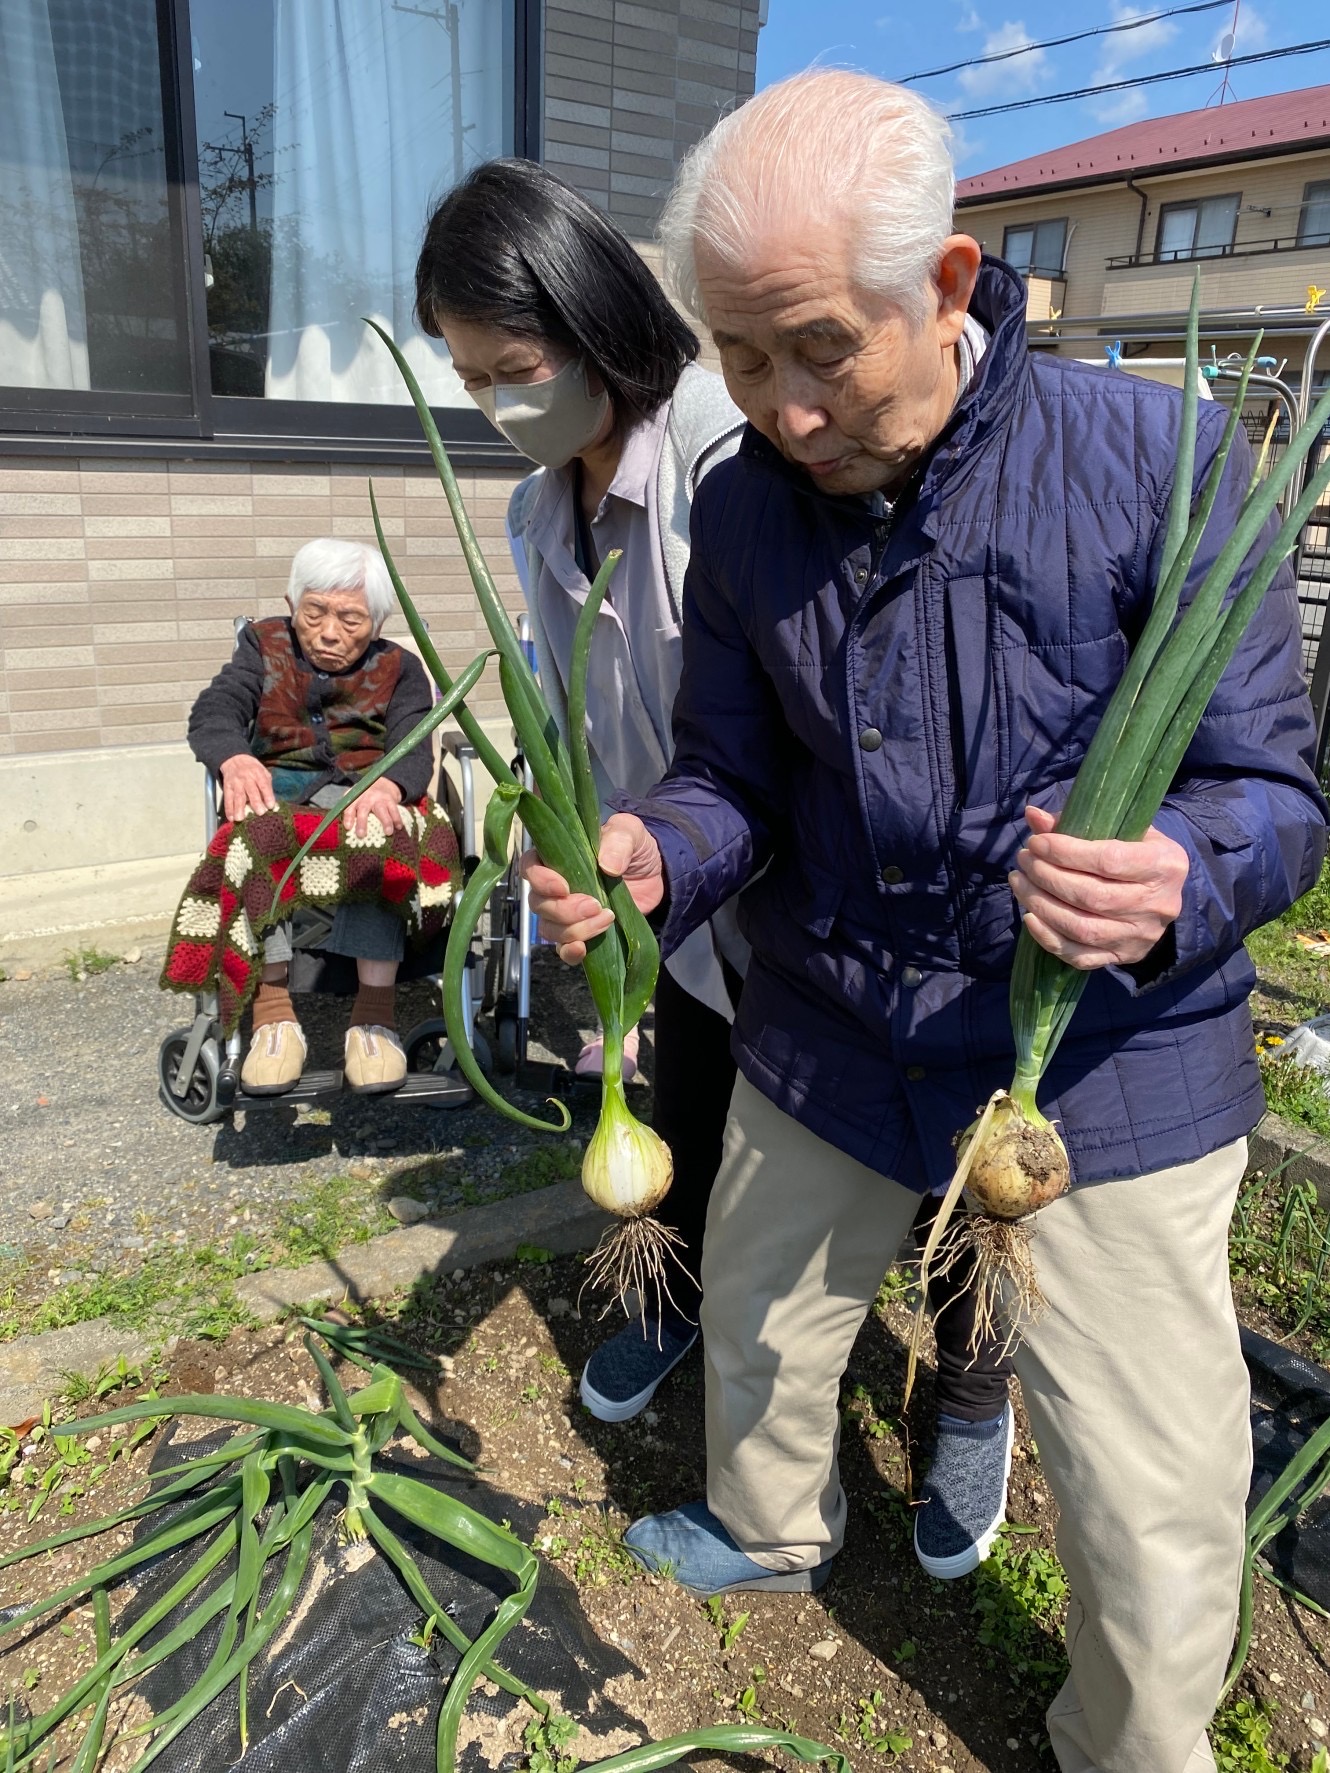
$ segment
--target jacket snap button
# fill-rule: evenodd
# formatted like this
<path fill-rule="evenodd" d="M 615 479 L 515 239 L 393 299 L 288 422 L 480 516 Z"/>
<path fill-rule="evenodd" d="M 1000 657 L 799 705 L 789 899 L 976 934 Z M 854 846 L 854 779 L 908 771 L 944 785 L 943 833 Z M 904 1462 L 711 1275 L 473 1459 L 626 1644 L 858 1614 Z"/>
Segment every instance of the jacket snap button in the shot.
<path fill-rule="evenodd" d="M 925 1068 L 918 1065 L 911 1065 L 906 1070 L 906 1078 L 910 1081 L 919 1081 L 924 1079 L 926 1075 Z"/>
<path fill-rule="evenodd" d="M 854 577 L 855 583 L 862 586 L 867 582 L 868 577 L 868 573 L 866 568 L 861 567 L 855 570 Z"/>
<path fill-rule="evenodd" d="M 901 984 L 908 988 L 917 988 L 922 982 L 922 972 L 914 966 L 907 966 L 901 970 L 900 978 Z"/>
<path fill-rule="evenodd" d="M 900 884 L 904 877 L 902 869 L 894 865 L 889 865 L 881 870 L 881 878 L 888 885 Z"/>
<path fill-rule="evenodd" d="M 858 742 L 861 749 L 866 752 L 874 752 L 882 747 L 883 739 L 880 730 L 873 727 L 869 727 L 862 730 L 858 737 Z"/>

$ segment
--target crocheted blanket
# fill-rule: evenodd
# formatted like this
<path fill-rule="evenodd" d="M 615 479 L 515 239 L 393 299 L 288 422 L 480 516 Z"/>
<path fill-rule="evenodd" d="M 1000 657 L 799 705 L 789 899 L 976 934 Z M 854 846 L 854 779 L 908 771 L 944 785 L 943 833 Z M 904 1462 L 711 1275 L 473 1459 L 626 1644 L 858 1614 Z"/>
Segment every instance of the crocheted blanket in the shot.
<path fill-rule="evenodd" d="M 256 990 L 263 968 L 262 931 L 304 907 L 327 908 L 343 902 L 379 901 L 403 917 L 410 940 L 425 943 L 445 926 L 454 883 L 461 876 L 458 843 L 445 813 L 431 798 L 401 808 L 406 829 L 387 832 L 372 814 L 363 839 L 337 819 L 324 832 L 278 896 L 277 887 L 293 856 L 318 825 L 322 811 L 281 803 L 274 812 L 249 815 L 221 825 L 191 877 L 174 918 L 160 985 L 165 989 L 191 993 L 216 989 L 224 1033 L 231 1034 Z"/>

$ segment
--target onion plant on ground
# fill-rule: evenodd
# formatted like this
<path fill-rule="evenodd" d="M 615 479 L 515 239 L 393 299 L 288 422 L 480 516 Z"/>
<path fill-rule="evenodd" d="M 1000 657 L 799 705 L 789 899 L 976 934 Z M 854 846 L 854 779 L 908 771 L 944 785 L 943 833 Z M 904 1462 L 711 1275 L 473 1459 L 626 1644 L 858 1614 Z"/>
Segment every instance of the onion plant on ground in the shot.
<path fill-rule="evenodd" d="M 413 1410 L 395 1365 L 434 1366 L 408 1347 L 378 1332 L 306 1318 L 306 1346 L 331 1402 L 323 1412 L 261 1400 L 207 1395 L 144 1399 L 62 1427 L 68 1443 L 123 1423 L 159 1425 L 170 1416 L 211 1419 L 239 1426 L 217 1450 L 157 1471 L 147 1496 L 110 1516 L 58 1532 L 0 1560 L 0 1568 L 44 1557 L 77 1541 L 138 1526 L 135 1542 L 6 1618 L 0 1637 L 26 1632 L 77 1604 L 91 1603 L 96 1625 L 95 1659 L 45 1710 L 0 1721 L 0 1767 L 10 1773 L 52 1765 L 64 1731 L 77 1735 L 70 1773 L 93 1773 L 101 1754 L 113 1698 L 212 1626 L 217 1639 L 206 1668 L 170 1705 L 132 1733 L 146 1738 L 135 1770 L 148 1767 L 208 1706 L 234 1693 L 243 1748 L 248 1739 L 248 1670 L 292 1616 L 297 1629 L 317 1513 L 333 1497 L 342 1504 L 342 1531 L 348 1540 L 368 1540 L 390 1564 L 422 1614 L 425 1629 L 443 1636 L 459 1657 L 440 1707 L 436 1732 L 437 1773 L 454 1773 L 458 1728 L 475 1683 L 483 1677 L 532 1708 L 532 1746 L 557 1752 L 560 1729 L 548 1701 L 497 1661 L 504 1636 L 525 1616 L 540 1572 L 536 1555 L 509 1530 L 426 1482 L 387 1467 L 378 1455 L 404 1437 L 428 1454 L 474 1473 L 471 1463 L 432 1435 Z M 432 1591 L 392 1522 L 403 1521 L 506 1576 L 510 1589 L 483 1630 L 471 1640 Z M 791 1733 L 742 1724 L 719 1726 L 638 1748 L 597 1763 L 607 1773 L 649 1773 L 695 1751 L 745 1752 L 782 1748 L 802 1762 L 828 1762 L 837 1773 L 851 1773 L 841 1752 Z M 111 1631 L 111 1600 L 118 1586 L 169 1552 L 183 1552 L 190 1560 L 174 1583 L 123 1631 Z M 319 1341 L 368 1374 L 366 1384 L 347 1392 Z"/>

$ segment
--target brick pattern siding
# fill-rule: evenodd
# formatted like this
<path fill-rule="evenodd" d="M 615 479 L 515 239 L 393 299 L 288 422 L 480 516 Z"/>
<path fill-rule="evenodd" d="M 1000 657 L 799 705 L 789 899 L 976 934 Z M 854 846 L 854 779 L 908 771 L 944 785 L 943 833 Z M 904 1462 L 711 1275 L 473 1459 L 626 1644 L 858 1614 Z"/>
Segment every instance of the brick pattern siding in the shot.
<path fill-rule="evenodd" d="M 754 89 L 758 24 L 756 0 L 551 0 L 545 14 L 544 160 L 548 166 L 600 205 L 629 235 L 649 238 L 678 160 L 718 119 Z"/>
<path fill-rule="evenodd" d="M 307 539 L 327 533 L 373 542 L 364 467 L 344 466 L 0 458 L 0 753 L 30 753 L 181 739 L 191 700 L 231 652 L 233 616 L 281 613 L 292 555 Z M 485 644 L 483 629 L 441 491 L 431 469 L 374 467 L 373 475 L 381 516 L 400 569 L 450 668 L 468 662 Z M 514 612 L 522 600 L 504 536 L 504 515 L 513 477 L 501 474 L 461 475 L 462 492 L 496 578 Z M 501 715 L 496 677 L 476 712 Z M 386 632 L 405 631 L 395 619 Z"/>

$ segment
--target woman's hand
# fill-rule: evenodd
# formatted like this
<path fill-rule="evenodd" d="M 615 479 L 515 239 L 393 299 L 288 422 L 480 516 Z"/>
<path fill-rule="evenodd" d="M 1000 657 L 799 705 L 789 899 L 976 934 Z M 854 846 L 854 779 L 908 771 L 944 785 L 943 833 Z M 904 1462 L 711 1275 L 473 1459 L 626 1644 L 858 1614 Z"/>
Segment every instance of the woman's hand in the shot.
<path fill-rule="evenodd" d="M 221 766 L 224 818 L 229 821 L 240 818 L 248 811 L 260 814 L 274 810 L 277 804 L 271 773 L 259 760 L 248 753 L 239 753 L 224 761 Z"/>
<path fill-rule="evenodd" d="M 346 811 L 343 817 L 346 830 L 362 838 L 366 837 L 368 820 L 371 814 L 377 817 L 385 833 L 403 828 L 401 809 L 402 791 L 396 783 L 384 775 L 370 786 Z"/>
<path fill-rule="evenodd" d="M 1009 880 L 1032 937 L 1043 947 L 1073 967 L 1088 970 L 1112 965 L 1131 966 L 1145 959 L 1179 915 L 1190 861 L 1184 848 L 1152 826 L 1141 841 L 1085 840 L 1055 833 L 1056 817 L 1034 805 L 1025 810 L 1031 835 Z"/>
<path fill-rule="evenodd" d="M 562 876 L 542 862 L 534 850 L 523 855 L 521 869 L 531 889 L 530 905 L 538 917 L 541 935 L 555 943 L 557 954 L 567 964 L 579 964 L 585 957 L 587 944 L 614 923 L 613 913 L 589 895 L 572 892 Z M 613 813 L 602 829 L 598 860 L 603 873 L 623 878 L 638 908 L 648 915 L 663 902 L 665 887 L 660 849 L 641 820 L 633 814 Z"/>

